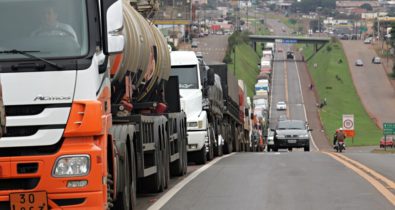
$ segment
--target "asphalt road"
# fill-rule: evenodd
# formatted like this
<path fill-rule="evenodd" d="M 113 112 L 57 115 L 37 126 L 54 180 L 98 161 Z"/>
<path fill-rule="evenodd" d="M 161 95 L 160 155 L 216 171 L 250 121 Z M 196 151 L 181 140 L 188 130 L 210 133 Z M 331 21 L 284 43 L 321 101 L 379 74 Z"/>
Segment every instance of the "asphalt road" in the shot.
<path fill-rule="evenodd" d="M 217 35 L 211 34 L 208 36 L 199 38 L 195 38 L 195 39 L 198 43 L 198 48 L 191 48 L 191 44 L 183 44 L 180 49 L 181 50 L 191 50 L 197 52 L 202 52 L 204 60 L 208 63 L 218 62 L 222 62 L 226 52 L 228 35 Z"/>
<path fill-rule="evenodd" d="M 281 210 L 296 209 L 307 210 L 324 209 L 332 210 L 355 209 L 362 210 L 381 209 L 386 210 L 395 208 L 395 187 L 384 180 L 395 180 L 395 170 L 393 166 L 395 155 L 370 154 L 371 148 L 348 148 L 342 156 L 316 151 L 308 152 L 292 152 L 284 151 L 273 153 L 236 153 L 221 159 L 215 159 L 213 163 L 199 168 L 194 168 L 195 172 L 189 174 L 189 176 L 173 182 L 171 191 L 147 200 L 154 204 L 149 209 L 177 210 L 210 209 L 275 209 Z M 277 60 L 274 64 L 274 70 L 272 92 L 272 102 L 275 103 L 280 100 L 286 100 L 288 104 L 288 112 L 272 110 L 271 118 L 278 118 L 279 115 L 286 114 L 293 119 L 305 119 L 300 89 L 301 85 L 298 76 L 298 69 L 295 62 L 284 60 L 285 53 L 290 46 L 282 45 L 284 53 L 275 54 Z M 269 19 L 269 25 L 272 21 L 274 30 L 281 33 L 281 23 Z M 208 50 L 205 59 L 213 57 L 215 51 Z M 383 175 L 385 179 L 377 178 L 377 173 Z M 358 165 L 360 162 L 366 166 Z"/>
<path fill-rule="evenodd" d="M 388 79 L 386 72 L 381 64 L 372 64 L 371 61 L 376 54 L 370 45 L 365 44 L 360 40 L 352 40 L 348 41 L 342 41 L 343 48 L 347 57 L 354 84 L 364 106 L 373 119 L 375 118 L 378 126 L 382 127 L 382 123 L 395 121 L 395 109 L 393 108 L 395 104 L 395 92 L 391 84 Z M 360 59 L 364 62 L 364 67 L 359 67 L 355 66 L 355 60 Z M 383 58 L 381 62 L 386 62 Z"/>
<path fill-rule="evenodd" d="M 371 186 L 363 179 L 327 155 L 318 152 L 302 153 L 284 153 L 239 153 L 221 160 L 198 176 L 183 188 L 160 209 L 167 210 L 187 210 L 214 209 L 218 210 L 225 209 L 266 209 L 287 210 L 291 209 L 310 210 L 356 209 L 363 210 L 381 209 L 386 210 L 395 208 Z"/>

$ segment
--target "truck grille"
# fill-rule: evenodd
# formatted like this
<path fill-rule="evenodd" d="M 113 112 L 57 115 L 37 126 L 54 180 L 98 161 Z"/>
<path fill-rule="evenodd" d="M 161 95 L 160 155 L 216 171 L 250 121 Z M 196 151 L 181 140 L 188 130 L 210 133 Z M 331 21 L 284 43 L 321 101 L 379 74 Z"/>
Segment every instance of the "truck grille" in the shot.
<path fill-rule="evenodd" d="M 12 137 L 29 136 L 34 135 L 40 128 L 42 126 L 26 126 L 24 127 L 7 127 L 7 130 L 5 135 L 4 133 L 4 137 Z"/>
<path fill-rule="evenodd" d="M 5 109 L 6 116 L 17 116 L 32 115 L 36 115 L 42 112 L 46 107 L 45 105 L 25 105 L 21 106 L 6 106 Z"/>
<path fill-rule="evenodd" d="M 18 116 L 35 115 L 40 114 L 44 109 L 49 108 L 68 107 L 72 106 L 70 105 L 72 104 L 41 104 L 39 105 L 21 105 L 9 106 L 5 106 L 5 110 L 6 116 Z"/>
<path fill-rule="evenodd" d="M 0 179 L 0 190 L 30 190 L 35 188 L 38 184 L 40 180 L 40 178 L 24 178 L 20 179 Z"/>

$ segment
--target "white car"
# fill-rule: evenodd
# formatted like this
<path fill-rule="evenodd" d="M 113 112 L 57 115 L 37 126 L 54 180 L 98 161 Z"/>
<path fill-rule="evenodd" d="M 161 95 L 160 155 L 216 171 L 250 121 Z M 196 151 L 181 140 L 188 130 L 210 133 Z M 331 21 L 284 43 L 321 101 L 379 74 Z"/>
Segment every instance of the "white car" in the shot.
<path fill-rule="evenodd" d="M 364 65 L 362 60 L 361 59 L 357 59 L 355 63 L 356 66 L 363 66 Z"/>
<path fill-rule="evenodd" d="M 277 101 L 276 108 L 278 110 L 286 110 L 287 107 L 285 102 L 283 101 L 279 101 L 278 103 Z"/>

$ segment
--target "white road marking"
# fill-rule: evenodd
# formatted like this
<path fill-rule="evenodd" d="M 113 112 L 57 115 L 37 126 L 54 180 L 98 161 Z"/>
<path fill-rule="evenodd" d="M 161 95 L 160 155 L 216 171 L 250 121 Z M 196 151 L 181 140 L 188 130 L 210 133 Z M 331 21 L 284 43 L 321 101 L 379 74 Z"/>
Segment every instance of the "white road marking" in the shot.
<path fill-rule="evenodd" d="M 190 182 L 200 174 L 219 161 L 225 158 L 235 154 L 236 153 L 232 153 L 227 155 L 225 155 L 217 158 L 208 163 L 192 173 L 172 188 L 166 193 L 158 200 L 152 205 L 147 209 L 149 210 L 158 210 L 164 206 L 172 197 L 186 185 Z"/>
<path fill-rule="evenodd" d="M 307 118 L 306 108 L 304 104 L 304 99 L 302 90 L 301 85 L 301 81 L 300 79 L 298 66 L 295 60 L 294 62 L 296 66 L 298 79 L 299 81 L 299 85 L 302 101 L 304 113 L 306 122 L 308 121 Z M 319 151 L 319 149 L 316 145 L 314 139 L 312 135 L 311 136 L 310 134 L 311 138 L 314 148 L 318 151 Z"/>

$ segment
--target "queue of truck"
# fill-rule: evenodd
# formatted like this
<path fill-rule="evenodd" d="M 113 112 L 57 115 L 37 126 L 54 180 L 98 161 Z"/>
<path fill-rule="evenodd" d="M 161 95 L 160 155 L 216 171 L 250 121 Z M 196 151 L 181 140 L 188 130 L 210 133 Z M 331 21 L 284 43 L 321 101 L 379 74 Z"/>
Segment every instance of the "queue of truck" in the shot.
<path fill-rule="evenodd" d="M 261 139 L 263 140 L 259 147 L 262 148 L 266 147 L 266 143 L 265 136 L 267 136 L 267 131 L 269 124 L 269 112 L 270 106 L 269 108 L 270 100 L 270 85 L 271 85 L 270 81 L 272 70 L 273 65 L 272 64 L 274 56 L 274 43 L 266 43 L 262 52 L 262 55 L 260 63 L 260 71 L 256 78 L 255 91 L 253 98 L 253 105 L 254 109 L 253 111 L 254 115 L 257 119 L 253 127 L 257 130 Z"/>
<path fill-rule="evenodd" d="M 105 209 L 128 210 L 136 207 L 136 193 L 160 192 L 168 187 L 170 177 L 186 175 L 188 161 L 203 164 L 217 156 L 235 151 L 246 151 L 250 149 L 252 128 L 250 103 L 247 98 L 246 86 L 229 71 L 226 64 L 206 64 L 192 52 L 171 52 L 162 34 L 147 18 L 156 11 L 157 1 L 138 1 L 120 0 L 98 1 L 75 1 L 53 0 L 49 6 L 47 1 L 8 0 L 0 2 L 0 20 L 15 19 L 15 23 L 0 22 L 5 32 L 1 37 L 6 41 L 1 52 L 2 72 L 1 78 L 3 98 L 6 116 L 6 132 L 0 140 L 0 209 Z M 39 33 L 35 37 L 29 33 L 42 19 L 36 14 L 45 14 L 46 9 L 59 11 L 58 16 L 69 23 L 74 32 L 54 31 Z M 31 202 L 26 202 L 21 198 L 29 198 Z"/>

